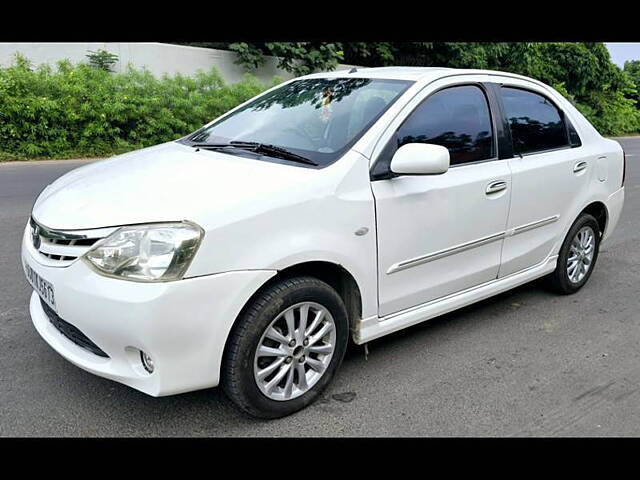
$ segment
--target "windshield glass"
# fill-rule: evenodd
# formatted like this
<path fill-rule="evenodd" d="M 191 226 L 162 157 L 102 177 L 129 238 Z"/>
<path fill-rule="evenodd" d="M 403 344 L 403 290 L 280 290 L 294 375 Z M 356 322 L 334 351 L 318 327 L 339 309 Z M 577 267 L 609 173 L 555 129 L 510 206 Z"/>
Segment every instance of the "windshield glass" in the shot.
<path fill-rule="evenodd" d="M 320 78 L 294 81 L 263 95 L 210 126 L 204 127 L 187 138 L 187 144 L 220 144 L 235 141 L 256 142 L 278 146 L 310 159 L 322 166 L 337 160 L 391 105 L 413 82 L 408 81 L 360 78 Z M 236 150 L 225 150 L 225 153 L 242 154 Z"/>

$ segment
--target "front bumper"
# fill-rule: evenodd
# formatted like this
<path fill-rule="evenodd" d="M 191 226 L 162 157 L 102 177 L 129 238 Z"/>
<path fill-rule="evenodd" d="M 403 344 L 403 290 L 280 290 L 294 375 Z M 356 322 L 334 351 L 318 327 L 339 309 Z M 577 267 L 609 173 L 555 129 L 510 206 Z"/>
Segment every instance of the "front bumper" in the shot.
<path fill-rule="evenodd" d="M 108 358 L 99 356 L 78 345 L 65 336 L 50 322 L 43 309 L 38 295 L 34 290 L 30 302 L 30 313 L 35 327 L 44 340 L 55 350 L 72 363 L 94 374 L 114 380 L 153 396 L 169 395 L 218 385 L 223 351 L 228 334 L 238 314 L 251 295 L 276 272 L 271 270 L 235 271 L 164 283 L 140 283 L 104 277 L 96 273 L 79 260 L 66 267 L 51 267 L 40 264 L 26 229 L 22 244 L 22 261 L 27 262 L 36 273 L 54 285 L 57 313 L 63 319 L 77 328 L 107 354 Z M 141 349 L 152 357 L 156 368 L 150 375 L 143 367 L 140 358 Z"/>

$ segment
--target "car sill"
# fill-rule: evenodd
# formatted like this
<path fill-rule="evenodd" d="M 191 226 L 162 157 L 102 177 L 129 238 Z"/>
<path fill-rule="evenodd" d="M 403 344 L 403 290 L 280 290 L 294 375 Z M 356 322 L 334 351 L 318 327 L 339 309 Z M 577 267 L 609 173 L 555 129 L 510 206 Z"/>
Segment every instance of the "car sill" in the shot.
<path fill-rule="evenodd" d="M 555 269 L 558 255 L 551 255 L 538 264 L 504 277 L 493 280 L 447 296 L 443 297 L 382 317 L 375 316 L 364 319 L 359 322 L 353 335 L 353 339 L 356 344 L 361 344 L 452 311 L 486 298 L 496 295 L 550 273 Z"/>

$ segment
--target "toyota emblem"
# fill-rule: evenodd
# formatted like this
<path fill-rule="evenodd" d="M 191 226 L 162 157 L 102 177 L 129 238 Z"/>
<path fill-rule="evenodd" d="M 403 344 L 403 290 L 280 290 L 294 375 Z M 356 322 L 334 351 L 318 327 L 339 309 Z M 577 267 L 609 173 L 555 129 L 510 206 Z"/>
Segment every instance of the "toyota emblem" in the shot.
<path fill-rule="evenodd" d="M 32 242 L 35 249 L 39 249 L 39 248 L 41 244 L 41 240 L 39 231 L 39 227 L 37 224 L 33 224 L 32 227 L 31 232 Z"/>

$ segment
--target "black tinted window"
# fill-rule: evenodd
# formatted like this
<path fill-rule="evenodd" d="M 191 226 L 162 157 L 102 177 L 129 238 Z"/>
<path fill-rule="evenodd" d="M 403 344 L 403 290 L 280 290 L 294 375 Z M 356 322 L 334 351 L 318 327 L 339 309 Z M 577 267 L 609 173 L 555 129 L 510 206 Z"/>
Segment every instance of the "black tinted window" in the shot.
<path fill-rule="evenodd" d="M 572 124 L 569 119 L 565 117 L 565 122 L 567 125 L 567 129 L 568 131 L 570 144 L 572 148 L 579 147 L 582 145 L 581 140 L 575 128 Z"/>
<path fill-rule="evenodd" d="M 491 118 L 487 101 L 485 96 L 481 89 L 475 86 L 460 86 L 445 89 L 435 93 L 429 97 L 412 113 L 399 130 L 397 137 L 398 147 L 408 143 L 428 143 L 442 145 L 450 151 L 451 165 L 489 159 L 494 157 L 494 147 Z"/>
<path fill-rule="evenodd" d="M 543 96 L 532 92 L 514 88 L 502 87 L 502 95 L 505 112 L 510 124 L 515 153 L 523 153 L 554 149 L 568 145 L 567 131 L 563 123 L 560 113 L 554 104 Z"/>

